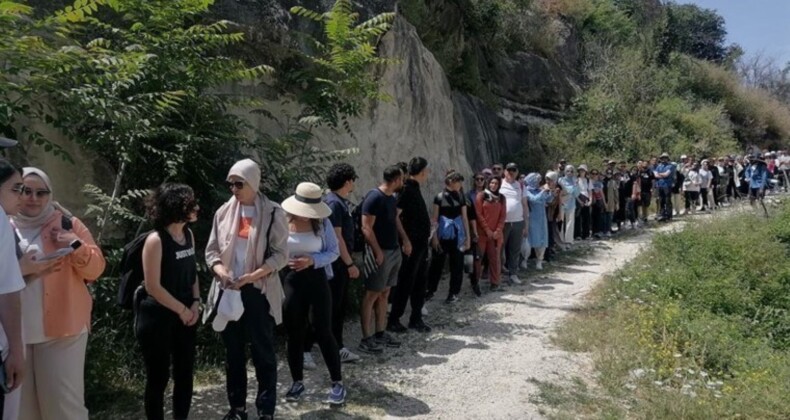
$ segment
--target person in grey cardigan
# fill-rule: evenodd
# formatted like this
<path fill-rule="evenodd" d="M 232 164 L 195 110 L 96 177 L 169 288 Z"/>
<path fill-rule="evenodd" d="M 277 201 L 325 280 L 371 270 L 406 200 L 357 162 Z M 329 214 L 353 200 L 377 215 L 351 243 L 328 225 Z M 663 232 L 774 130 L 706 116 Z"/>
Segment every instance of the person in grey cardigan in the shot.
<path fill-rule="evenodd" d="M 288 264 L 288 230 L 286 216 L 282 208 L 259 192 L 261 173 L 258 164 L 248 158 L 234 164 L 227 177 L 228 185 L 234 195 L 216 212 L 206 251 L 206 261 L 214 275 L 214 282 L 209 293 L 209 308 L 203 322 L 211 322 L 215 330 L 220 331 L 226 348 L 227 389 L 230 409 L 224 420 L 246 420 L 247 375 L 245 348 L 250 342 L 253 362 L 259 387 L 255 402 L 260 419 L 273 418 L 276 402 L 277 368 L 274 343 L 274 327 L 282 322 L 282 307 L 284 295 L 278 272 Z M 217 312 L 221 299 L 235 296 L 243 306 L 243 312 L 235 319 L 226 317 L 222 311 Z"/>

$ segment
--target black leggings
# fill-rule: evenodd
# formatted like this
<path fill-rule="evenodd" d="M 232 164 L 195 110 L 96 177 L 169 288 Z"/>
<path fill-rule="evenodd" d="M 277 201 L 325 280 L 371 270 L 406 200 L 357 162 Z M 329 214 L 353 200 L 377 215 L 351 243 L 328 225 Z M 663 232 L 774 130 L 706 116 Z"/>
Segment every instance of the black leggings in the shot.
<path fill-rule="evenodd" d="M 172 359 L 173 383 L 173 419 L 186 419 L 189 414 L 193 392 L 193 374 L 194 370 L 196 326 L 188 327 L 184 325 L 176 314 L 152 301 L 148 298 L 140 304 L 136 311 L 135 334 L 141 349 L 145 366 L 146 376 L 144 403 L 147 420 L 164 420 L 164 395 L 169 379 Z"/>
<path fill-rule="evenodd" d="M 331 293 L 324 268 L 309 268 L 299 272 L 287 269 L 283 271 L 284 278 L 283 282 L 285 297 L 283 308 L 283 317 L 288 336 L 287 347 L 288 362 L 293 381 L 303 381 L 304 350 L 307 331 L 309 327 L 308 317 L 312 309 L 312 325 L 314 337 L 320 348 L 333 382 L 342 381 L 339 350 L 332 331 L 331 313 Z"/>
<path fill-rule="evenodd" d="M 440 240 L 441 252 L 434 251 L 432 257 L 429 270 L 429 277 L 428 292 L 432 294 L 436 292 L 444 269 L 445 262 L 449 255 L 450 277 L 450 284 L 448 296 L 459 294 L 462 286 L 463 278 L 464 254 L 458 248 L 457 239 Z"/>
<path fill-rule="evenodd" d="M 332 265 L 334 277 L 329 281 L 329 285 L 331 294 L 332 320 L 332 331 L 336 342 L 339 349 L 344 348 L 343 334 L 348 292 L 348 287 L 350 280 L 348 273 L 348 268 L 339 257 Z M 304 353 L 310 353 L 316 340 L 313 335 L 312 326 L 308 326 L 305 341 Z"/>

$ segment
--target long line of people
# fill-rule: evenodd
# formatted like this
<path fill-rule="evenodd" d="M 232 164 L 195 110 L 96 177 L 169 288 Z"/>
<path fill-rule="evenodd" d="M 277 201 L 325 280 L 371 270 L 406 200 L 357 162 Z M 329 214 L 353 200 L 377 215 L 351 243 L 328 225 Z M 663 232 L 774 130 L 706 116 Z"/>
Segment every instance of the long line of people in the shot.
<path fill-rule="evenodd" d="M 694 156 L 683 156 L 674 164 L 666 153 L 629 167 L 626 162 L 607 161 L 599 168 L 560 162 L 545 173 L 520 174 L 517 164 L 496 164 L 475 174 L 468 193 L 464 192 L 464 175 L 451 169 L 444 174 L 444 188 L 426 204 L 424 190 L 430 175 L 429 161 L 421 157 L 384 169 L 379 186 L 367 192 L 358 207 L 348 201 L 359 175 L 352 166 L 341 162 L 328 170 L 328 194 L 314 183 L 302 182 L 281 205 L 260 192 L 261 172 L 257 163 L 247 158 L 230 167 L 226 181 L 232 197 L 216 211 L 204 258 L 213 276 L 205 306 L 200 295 L 194 237 L 188 225 L 197 219 L 199 208 L 191 187 L 167 182 L 155 189 L 145 203 L 153 231 L 144 238 L 141 263 L 144 281 L 134 294 L 135 333 L 146 369 L 145 412 L 148 419 L 164 419 L 164 395 L 173 369 L 173 418 L 187 419 L 191 407 L 197 322 L 201 319 L 221 335 L 226 351 L 226 386 L 229 410 L 224 419 L 247 419 L 247 349 L 249 345 L 258 386 L 254 401 L 259 419 L 273 418 L 278 401 L 275 326 L 284 323 L 287 333 L 287 359 L 292 381 L 284 400 L 295 403 L 305 395 L 304 369 L 316 368 L 311 352 L 314 342 L 319 346 L 330 377 L 327 402 L 338 406 L 347 400 L 341 365 L 361 359 L 344 342 L 343 328 L 350 281 L 364 277 L 364 294 L 361 301 L 359 353 L 377 354 L 402 345 L 397 335 L 410 331 L 430 333 L 425 304 L 436 296 L 445 266 L 449 266 L 448 305 L 461 298 L 465 272 L 469 274 L 472 295 L 482 296 L 481 282 L 487 280 L 490 293 L 525 282 L 518 275 L 534 257 L 536 270 L 578 241 L 607 238 L 626 229 L 647 226 L 649 209 L 656 197 L 656 221 L 668 221 L 677 215 L 724 206 L 743 195 L 756 202 L 775 182 L 787 189 L 790 158 L 783 151 L 774 159 L 772 154 L 697 160 Z M 54 200 L 53 186 L 45 171 L 30 167 L 21 171 L 0 158 L 0 216 L 11 222 L 0 222 L 0 258 L 4 264 L 0 284 L 0 338 L 6 394 L 0 400 L 3 419 L 88 419 L 84 398 L 83 372 L 91 309 L 88 285 L 102 275 L 106 261 L 86 226 Z M 400 322 L 410 302 L 411 312 L 406 326 Z M 682 193 L 686 211 L 680 208 Z"/>

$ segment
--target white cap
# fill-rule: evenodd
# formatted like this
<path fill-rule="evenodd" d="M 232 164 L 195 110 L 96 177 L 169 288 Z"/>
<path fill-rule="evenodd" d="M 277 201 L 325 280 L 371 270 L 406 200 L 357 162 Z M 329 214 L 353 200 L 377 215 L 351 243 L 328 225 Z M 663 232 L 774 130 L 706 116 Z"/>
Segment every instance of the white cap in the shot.
<path fill-rule="evenodd" d="M 238 321 L 244 313 L 244 308 L 241 296 L 241 292 L 237 290 L 226 289 L 223 292 L 217 307 L 217 312 L 211 326 L 215 331 L 220 332 L 224 330 L 228 322 L 233 321 Z"/>

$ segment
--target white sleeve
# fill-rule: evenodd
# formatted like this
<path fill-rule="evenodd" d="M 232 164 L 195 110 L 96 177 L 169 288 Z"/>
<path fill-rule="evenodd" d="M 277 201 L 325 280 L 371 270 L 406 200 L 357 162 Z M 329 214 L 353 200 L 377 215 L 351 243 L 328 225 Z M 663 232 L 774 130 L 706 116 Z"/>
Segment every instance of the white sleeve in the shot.
<path fill-rule="evenodd" d="M 22 290 L 25 286 L 16 253 L 16 244 L 13 231 L 7 217 L 4 212 L 0 211 L 0 267 L 4 267 L 0 272 L 0 294 L 4 294 L 13 293 Z"/>

